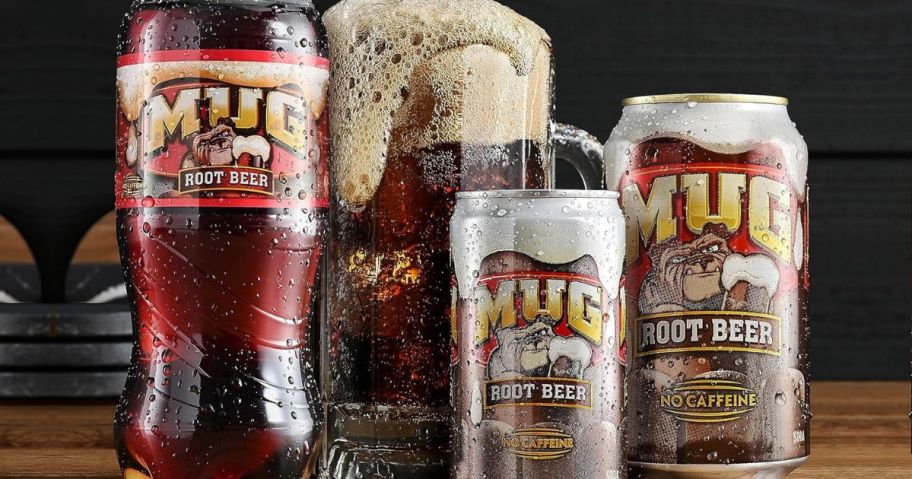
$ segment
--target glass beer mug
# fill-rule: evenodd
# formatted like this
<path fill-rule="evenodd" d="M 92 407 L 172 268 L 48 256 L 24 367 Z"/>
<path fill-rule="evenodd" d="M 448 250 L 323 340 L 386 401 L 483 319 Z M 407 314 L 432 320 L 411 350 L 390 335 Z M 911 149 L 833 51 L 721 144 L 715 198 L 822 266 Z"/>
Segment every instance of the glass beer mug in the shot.
<path fill-rule="evenodd" d="M 333 225 L 322 339 L 321 375 L 327 418 L 322 477 L 425 477 L 430 474 L 448 475 L 451 274 L 448 225 L 458 191 L 553 188 L 554 182 L 554 153 L 574 164 L 588 188 L 601 185 L 601 147 L 595 139 L 576 128 L 552 125 L 552 56 L 550 40 L 541 28 L 507 8 L 491 1 L 346 0 L 327 12 L 326 18 L 334 75 L 331 86 L 331 136 L 333 151 Z"/>

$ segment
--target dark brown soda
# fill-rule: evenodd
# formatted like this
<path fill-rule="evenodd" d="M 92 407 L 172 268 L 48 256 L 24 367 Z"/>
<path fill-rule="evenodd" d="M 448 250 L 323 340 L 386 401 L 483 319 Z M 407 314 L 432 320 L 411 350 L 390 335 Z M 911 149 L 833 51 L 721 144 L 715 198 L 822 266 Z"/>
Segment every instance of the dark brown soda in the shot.
<path fill-rule="evenodd" d="M 448 474 L 449 413 L 450 307 L 451 274 L 448 224 L 454 208 L 457 190 L 538 189 L 548 186 L 551 172 L 541 143 L 529 140 L 516 140 L 505 145 L 443 144 L 417 150 L 399 151 L 392 147 L 383 178 L 374 197 L 364 208 L 353 211 L 342 205 L 334 209 L 331 257 L 332 282 L 328 294 L 335 307 L 327 318 L 328 330 L 323 332 L 329 357 L 324 358 L 324 395 L 335 399 L 328 409 L 329 453 L 326 466 L 333 471 L 348 471 L 346 461 L 358 462 L 343 452 L 355 439 L 376 448 L 414 447 L 401 465 L 393 464 L 386 466 L 399 477 L 421 477 L 429 473 Z M 397 430 L 349 429 L 353 424 L 373 420 Z M 402 439 L 422 442 L 411 446 Z"/>
<path fill-rule="evenodd" d="M 520 140 L 508 145 L 493 146 L 446 144 L 404 153 L 392 153 L 383 179 L 373 200 L 363 209 L 353 213 L 342 207 L 335 210 L 332 256 L 336 278 L 331 294 L 348 307 L 335 312 L 331 318 L 333 350 L 332 382 L 344 383 L 352 401 L 408 403 L 427 406 L 446 406 L 449 388 L 449 311 L 450 305 L 449 222 L 455 203 L 455 192 L 500 189 L 544 188 L 547 175 L 537 142 Z M 353 365 L 371 365 L 368 370 Z"/>
<path fill-rule="evenodd" d="M 301 478 L 314 462 L 313 447 L 322 421 L 315 376 L 313 323 L 327 215 L 323 208 L 223 208 L 161 207 L 150 196 L 140 208 L 118 209 L 118 236 L 134 322 L 133 361 L 115 419 L 115 441 L 121 467 L 157 479 L 184 479 Z M 324 35 L 318 14 L 309 0 L 294 0 L 270 4 L 246 0 L 133 2 L 121 28 L 117 55 L 172 50 L 232 49 L 265 51 L 325 57 Z M 313 139 L 322 149 L 316 161 L 326 161 L 325 140 Z M 326 117 L 318 119 L 317 135 L 325 135 Z"/>

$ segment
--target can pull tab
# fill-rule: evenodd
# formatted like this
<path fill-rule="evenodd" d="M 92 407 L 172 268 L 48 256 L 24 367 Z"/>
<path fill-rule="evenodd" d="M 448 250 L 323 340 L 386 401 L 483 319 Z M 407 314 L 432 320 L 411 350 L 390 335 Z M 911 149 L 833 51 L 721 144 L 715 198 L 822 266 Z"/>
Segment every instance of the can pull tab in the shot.
<path fill-rule="evenodd" d="M 595 137 L 584 130 L 571 125 L 558 123 L 554 125 L 553 136 L 554 154 L 555 158 L 567 161 L 575 168 L 580 175 L 587 190 L 604 189 L 604 175 L 603 146 Z"/>

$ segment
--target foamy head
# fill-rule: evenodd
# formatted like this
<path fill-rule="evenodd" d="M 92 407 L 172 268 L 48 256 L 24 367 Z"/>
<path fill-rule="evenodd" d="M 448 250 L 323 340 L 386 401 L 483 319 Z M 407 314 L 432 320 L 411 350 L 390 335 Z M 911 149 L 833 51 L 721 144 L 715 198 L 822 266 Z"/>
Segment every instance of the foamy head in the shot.
<path fill-rule="evenodd" d="M 511 10 L 490 0 L 344 0 L 328 11 L 325 17 L 334 72 L 331 81 L 331 115 L 334 176 L 338 193 L 350 205 L 363 205 L 373 197 L 383 177 L 389 148 L 412 149 L 443 143 L 501 144 L 520 139 L 546 141 L 548 131 L 551 66 L 549 40 L 543 29 Z"/>

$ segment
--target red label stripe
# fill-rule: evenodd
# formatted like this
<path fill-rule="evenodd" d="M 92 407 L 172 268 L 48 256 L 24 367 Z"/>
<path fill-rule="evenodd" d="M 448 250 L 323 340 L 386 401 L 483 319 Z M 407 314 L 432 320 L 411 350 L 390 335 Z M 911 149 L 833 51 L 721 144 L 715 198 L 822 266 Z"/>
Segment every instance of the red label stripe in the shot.
<path fill-rule="evenodd" d="M 257 208 L 266 209 L 295 208 L 307 208 L 320 209 L 330 207 L 327 199 L 292 200 L 286 201 L 278 201 L 273 198 L 156 198 L 152 207 L 161 208 L 195 207 L 202 208 Z M 119 199 L 115 202 L 118 209 L 139 208 L 145 207 L 141 198 Z"/>
<path fill-rule="evenodd" d="M 154 51 L 126 54 L 117 58 L 117 67 L 149 63 L 193 61 L 237 61 L 246 62 L 279 63 L 310 66 L 328 70 L 330 66 L 329 59 L 312 55 L 299 55 L 283 52 L 256 50 L 222 49 L 208 49 L 204 50 L 178 50 Z"/>

